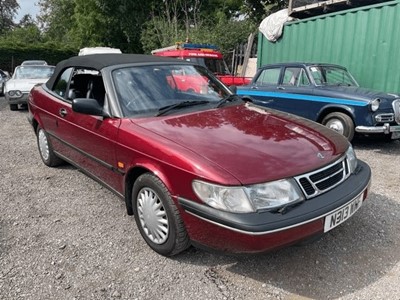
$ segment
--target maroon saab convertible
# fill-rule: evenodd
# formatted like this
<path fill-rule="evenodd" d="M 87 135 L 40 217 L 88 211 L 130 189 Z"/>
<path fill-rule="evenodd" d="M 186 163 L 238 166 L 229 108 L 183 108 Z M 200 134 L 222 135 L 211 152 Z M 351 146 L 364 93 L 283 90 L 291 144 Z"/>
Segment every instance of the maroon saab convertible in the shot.
<path fill-rule="evenodd" d="M 36 133 L 40 156 L 46 165 L 53 167 L 65 161 L 72 164 L 114 192 L 125 200 L 128 214 L 133 214 L 141 234 L 148 245 L 158 253 L 168 256 L 180 253 L 192 244 L 230 252 L 261 252 L 296 243 L 325 233 L 347 220 L 361 207 L 367 195 L 371 174 L 369 166 L 357 158 L 349 142 L 342 136 L 323 126 L 296 116 L 258 106 L 235 95 L 205 68 L 184 61 L 160 57 L 128 54 L 96 54 L 87 56 L 73 57 L 58 64 L 54 74 L 46 84 L 33 88 L 29 98 L 29 119 Z"/>

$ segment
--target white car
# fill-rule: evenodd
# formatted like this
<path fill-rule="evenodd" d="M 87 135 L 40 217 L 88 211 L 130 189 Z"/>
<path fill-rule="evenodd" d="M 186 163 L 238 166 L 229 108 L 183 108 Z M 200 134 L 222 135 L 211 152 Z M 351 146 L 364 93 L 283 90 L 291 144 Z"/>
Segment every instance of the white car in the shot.
<path fill-rule="evenodd" d="M 30 90 L 37 84 L 42 84 L 46 82 L 54 72 L 54 66 L 43 65 L 21 66 L 16 67 L 16 68 L 11 79 L 6 82 L 4 90 L 4 95 L 6 99 L 10 106 L 10 110 L 18 110 L 18 104 L 27 104 L 27 101 Z"/>

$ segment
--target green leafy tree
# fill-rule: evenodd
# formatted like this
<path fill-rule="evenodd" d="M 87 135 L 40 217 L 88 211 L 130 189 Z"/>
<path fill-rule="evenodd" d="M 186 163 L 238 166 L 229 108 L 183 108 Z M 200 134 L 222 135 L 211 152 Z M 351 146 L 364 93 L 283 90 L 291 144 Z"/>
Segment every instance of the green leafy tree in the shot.
<path fill-rule="evenodd" d="M 288 6 L 289 0 L 268 0 L 264 1 L 256 0 L 243 0 L 242 12 L 248 16 L 250 20 L 252 20 L 255 24 L 259 24 L 264 18 L 273 13 Z"/>
<path fill-rule="evenodd" d="M 26 47 L 26 45 L 33 45 L 42 43 L 42 38 L 41 33 L 38 27 L 34 24 L 32 24 L 22 27 L 18 27 L 6 34 L 3 40 L 4 43 L 8 43 L 8 44 L 17 46 L 17 45 L 21 46 Z"/>
<path fill-rule="evenodd" d="M 150 9 L 153 2 L 161 2 L 159 1 L 142 1 L 120 0 L 97 0 L 104 17 L 107 21 L 108 32 L 104 41 L 108 45 L 120 48 L 123 52 L 142 53 L 143 51 L 140 39 L 143 25 L 150 17 Z"/>
<path fill-rule="evenodd" d="M 74 0 L 39 0 L 40 12 L 37 18 L 40 28 L 44 35 L 45 40 L 56 44 L 60 43 L 78 48 L 77 42 L 75 38 L 72 34 L 72 27 L 75 25 L 74 12 L 76 4 Z"/>
<path fill-rule="evenodd" d="M 197 1 L 186 1 L 176 0 L 168 2 L 166 0 L 163 7 L 152 10 L 152 18 L 145 23 L 145 27 L 142 33 L 141 40 L 144 51 L 149 54 L 151 50 L 172 45 L 179 41 L 184 41 L 188 38 L 192 41 L 198 43 L 210 43 L 218 45 L 223 53 L 228 53 L 233 49 L 236 44 L 246 41 L 249 34 L 255 30 L 255 27 L 250 20 L 243 20 L 239 21 L 236 17 L 240 8 L 241 1 L 219 1 L 215 0 L 203 1 L 198 6 L 193 6 L 185 5 L 190 2 L 195 5 Z M 211 13 L 211 6 L 219 8 Z M 210 12 L 209 16 L 206 12 Z M 175 2 L 175 5 L 170 4 Z"/>
<path fill-rule="evenodd" d="M 14 24 L 13 19 L 16 14 L 18 9 L 19 9 L 19 5 L 17 1 L 15 0 L 0 0 L 0 34 L 2 34 L 10 30 L 14 27 Z"/>
<path fill-rule="evenodd" d="M 21 19 L 18 24 L 17 27 L 22 28 L 30 26 L 36 26 L 36 24 L 31 15 L 29 14 L 25 14 Z"/>
<path fill-rule="evenodd" d="M 75 4 L 73 20 L 74 25 L 70 32 L 80 47 L 89 46 L 106 46 L 105 38 L 108 34 L 108 22 L 107 18 L 104 14 L 97 0 L 75 0 Z"/>

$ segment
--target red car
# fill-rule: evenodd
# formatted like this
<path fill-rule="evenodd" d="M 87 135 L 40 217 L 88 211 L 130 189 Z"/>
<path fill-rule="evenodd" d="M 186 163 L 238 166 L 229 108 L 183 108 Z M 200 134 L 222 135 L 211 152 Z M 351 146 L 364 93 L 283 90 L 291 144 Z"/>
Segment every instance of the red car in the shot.
<path fill-rule="evenodd" d="M 125 199 L 128 214 L 133 214 L 141 234 L 148 245 L 158 253 L 168 256 L 179 253 L 191 245 L 200 245 L 228 252 L 261 252 L 291 244 L 325 233 L 347 220 L 360 208 L 367 195 L 371 174 L 369 165 L 357 159 L 351 145 L 343 136 L 321 125 L 296 116 L 255 105 L 236 96 L 209 71 L 203 67 L 188 62 L 162 57 L 127 54 L 98 54 L 71 58 L 59 63 L 53 75 L 47 83 L 32 90 L 29 99 L 29 119 L 37 136 L 39 152 L 44 163 L 53 168 L 64 161 L 72 164 Z M 209 80 L 206 92 L 180 91 L 177 84 L 170 84 L 174 74 L 196 74 Z"/>

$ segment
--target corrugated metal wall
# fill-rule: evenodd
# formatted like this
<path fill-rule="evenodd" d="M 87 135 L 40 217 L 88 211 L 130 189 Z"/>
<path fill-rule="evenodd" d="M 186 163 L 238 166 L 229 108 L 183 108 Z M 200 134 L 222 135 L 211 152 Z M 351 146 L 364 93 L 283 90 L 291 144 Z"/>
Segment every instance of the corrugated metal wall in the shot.
<path fill-rule="evenodd" d="M 289 23 L 284 26 L 283 36 L 275 43 L 270 43 L 260 32 L 258 47 L 258 66 L 270 63 L 294 61 L 323 62 L 340 64 L 348 68 L 357 80 L 361 86 L 388 92 L 400 92 L 400 0 L 362 7 Z"/>

